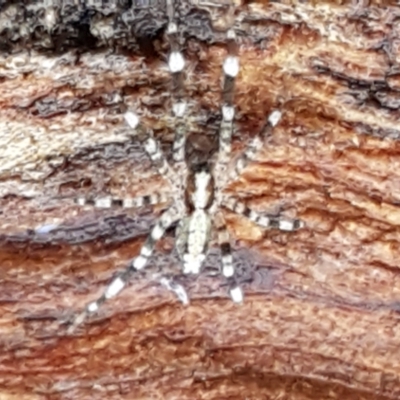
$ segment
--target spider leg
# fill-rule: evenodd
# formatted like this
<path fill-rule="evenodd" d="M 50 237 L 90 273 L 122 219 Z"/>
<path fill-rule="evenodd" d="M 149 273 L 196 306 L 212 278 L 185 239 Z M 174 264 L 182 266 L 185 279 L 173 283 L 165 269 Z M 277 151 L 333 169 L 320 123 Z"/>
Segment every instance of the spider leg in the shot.
<path fill-rule="evenodd" d="M 131 275 L 145 267 L 154 250 L 156 244 L 163 236 L 168 228 L 180 217 L 181 211 L 177 207 L 172 206 L 163 213 L 156 224 L 154 226 L 141 248 L 139 255 L 134 259 L 133 259 L 124 272 L 112 280 L 110 284 L 106 288 L 103 294 L 96 300 L 88 304 L 83 312 L 76 317 L 69 328 L 69 332 L 73 331 L 77 325 L 81 324 L 85 320 L 87 316 L 97 312 L 103 303 L 119 294 L 129 281 Z"/>
<path fill-rule="evenodd" d="M 81 206 L 91 205 L 97 208 L 120 208 L 127 209 L 138 208 L 150 205 L 156 205 L 168 202 L 169 197 L 162 193 L 155 193 L 155 194 L 138 197 L 130 198 L 119 198 L 109 197 L 99 198 L 85 197 L 81 197 L 74 199 L 75 203 Z"/>
<path fill-rule="evenodd" d="M 228 54 L 224 61 L 223 66 L 224 80 L 222 94 L 222 118 L 219 133 L 219 145 L 218 158 L 215 173 L 217 177 L 217 193 L 220 193 L 221 189 L 225 186 L 227 168 L 230 158 L 231 148 L 231 144 L 235 111 L 233 103 L 234 99 L 234 95 L 235 81 L 236 77 L 239 72 L 239 60 L 238 55 L 239 47 L 236 39 L 236 35 L 234 29 L 229 29 L 227 33 L 227 48 Z"/>
<path fill-rule="evenodd" d="M 130 111 L 127 111 L 124 116 L 126 121 L 132 130 L 134 130 L 135 134 L 142 143 L 144 149 L 151 160 L 162 176 L 166 176 L 168 180 L 172 183 L 176 177 L 174 172 L 169 164 L 166 159 L 161 149 L 159 142 L 154 138 L 152 130 L 147 129 L 141 124 L 138 116 L 134 113 Z"/>
<path fill-rule="evenodd" d="M 263 228 L 272 228 L 277 229 L 281 231 L 294 231 L 299 229 L 303 227 L 304 225 L 303 221 L 296 219 L 292 219 L 284 218 L 280 216 L 273 216 L 259 213 L 249 208 L 245 203 L 238 200 L 232 197 L 228 197 L 222 201 L 222 206 L 235 213 L 239 215 L 243 215 L 259 226 Z"/>
<path fill-rule="evenodd" d="M 218 242 L 221 250 L 222 272 L 223 276 L 231 281 L 230 295 L 232 299 L 235 303 L 241 303 L 243 300 L 243 293 L 241 289 L 235 281 L 235 269 L 233 264 L 233 260 L 232 251 L 230 243 L 230 236 L 226 226 L 225 220 L 221 212 L 217 212 L 216 217 L 214 223 L 217 229 Z"/>
<path fill-rule="evenodd" d="M 184 78 L 184 74 L 183 70 L 185 65 L 185 61 L 180 46 L 179 41 L 178 28 L 174 14 L 174 8 L 171 0 L 167 0 L 167 12 L 169 21 L 167 28 L 167 36 L 170 46 L 170 53 L 168 59 L 168 66 L 171 74 L 172 82 L 172 109 L 175 119 L 175 134 L 173 146 L 173 158 L 175 162 L 183 162 L 185 157 L 185 144 L 187 134 L 185 116 L 187 109 L 187 102 L 185 101 Z"/>
<path fill-rule="evenodd" d="M 263 147 L 265 139 L 271 136 L 272 132 L 274 128 L 279 122 L 282 116 L 282 112 L 275 110 L 270 113 L 260 133 L 253 138 L 250 142 L 248 146 L 239 157 L 236 161 L 235 164 L 234 170 L 230 172 L 226 180 L 226 184 L 236 179 L 243 171 L 251 161 L 255 160 L 256 157 L 259 151 Z"/>
<path fill-rule="evenodd" d="M 124 116 L 126 121 L 141 141 L 146 152 L 161 176 L 163 176 L 169 183 L 173 189 L 173 198 L 175 203 L 180 210 L 184 207 L 182 192 L 183 194 L 182 182 L 183 180 L 179 177 L 177 175 L 166 159 L 161 149 L 159 142 L 155 139 L 151 130 L 147 129 L 141 124 L 138 116 L 134 113 L 130 111 L 127 111 Z"/>
<path fill-rule="evenodd" d="M 224 61 L 223 66 L 224 80 L 222 94 L 222 118 L 219 135 L 219 154 L 220 162 L 224 162 L 229 159 L 231 148 L 231 141 L 233 130 L 233 123 L 235 112 L 233 103 L 234 101 L 234 95 L 235 81 L 236 77 L 239 72 L 239 62 L 238 53 L 239 47 L 236 40 L 236 35 L 234 29 L 229 29 L 227 33 L 227 48 L 228 54 Z"/>

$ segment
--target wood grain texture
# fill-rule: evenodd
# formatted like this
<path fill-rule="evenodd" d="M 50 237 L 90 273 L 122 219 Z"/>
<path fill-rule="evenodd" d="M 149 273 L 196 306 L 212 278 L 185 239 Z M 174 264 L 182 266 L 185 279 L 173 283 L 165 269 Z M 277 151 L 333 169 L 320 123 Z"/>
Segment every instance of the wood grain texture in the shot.
<path fill-rule="evenodd" d="M 74 30 L 49 28 L 45 43 L 29 33 L 32 19 L 27 18 L 21 35 L 3 31 L 5 46 L 0 58 L 0 399 L 397 399 L 400 394 L 399 268 L 400 182 L 399 155 L 400 49 L 400 7 L 381 2 L 288 2 L 247 1 L 236 9 L 241 68 L 236 90 L 237 124 L 233 146 L 235 156 L 256 133 L 272 107 L 283 110 L 283 119 L 257 158 L 227 190 L 248 201 L 257 211 L 278 211 L 306 222 L 306 228 L 294 233 L 264 232 L 244 219 L 226 213 L 235 247 L 235 259 L 246 296 L 243 306 L 231 303 L 224 280 L 217 274 L 219 251 L 213 246 L 203 275 L 194 277 L 179 276 L 179 262 L 171 251 L 175 240 L 172 231 L 162 240 L 148 270 L 134 278 L 130 287 L 70 336 L 63 322 L 102 292 L 107 282 L 137 254 L 160 209 L 146 209 L 123 214 L 74 206 L 73 198 L 82 194 L 133 196 L 168 190 L 136 142 L 129 138 L 122 116 L 127 107 L 138 111 L 169 153 L 174 129 L 169 113 L 169 77 L 165 62 L 168 47 L 162 35 L 165 19 L 154 20 L 161 32 L 138 39 L 137 30 L 119 41 L 114 33 L 106 40 L 93 29 L 89 48 L 76 38 L 60 46 L 60 31 L 73 35 Z M 219 122 L 221 67 L 225 52 L 223 35 L 218 29 L 223 14 L 208 7 L 186 6 L 182 0 L 181 26 L 186 38 L 187 86 L 191 109 L 189 124 L 199 144 L 204 136 L 215 137 Z M 192 303 L 185 308 L 158 281 L 163 274 L 173 274 L 188 290 Z M 0 2 L 0 29 L 10 11 Z M 97 12 L 95 22 L 107 20 L 111 27 L 114 17 Z M 60 12 L 57 24 L 69 26 Z M 206 33 L 195 26 L 215 26 Z"/>

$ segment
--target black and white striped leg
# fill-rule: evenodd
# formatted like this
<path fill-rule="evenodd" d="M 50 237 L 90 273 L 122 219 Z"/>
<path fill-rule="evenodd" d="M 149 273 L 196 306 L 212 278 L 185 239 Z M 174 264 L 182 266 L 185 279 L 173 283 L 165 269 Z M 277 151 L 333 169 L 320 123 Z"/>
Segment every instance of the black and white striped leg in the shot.
<path fill-rule="evenodd" d="M 83 312 L 77 316 L 70 327 L 69 331 L 73 331 L 75 327 L 83 322 L 88 315 L 96 313 L 104 302 L 118 295 L 127 284 L 131 275 L 136 272 L 142 270 L 147 264 L 149 259 L 153 253 L 156 243 L 162 238 L 166 231 L 180 216 L 179 210 L 172 206 L 162 214 L 160 218 L 151 231 L 141 248 L 140 253 L 130 264 L 124 272 L 112 280 L 101 296 L 96 300 L 88 304 Z"/>
<path fill-rule="evenodd" d="M 169 20 L 167 28 L 167 36 L 170 46 L 170 53 L 168 59 L 168 66 L 171 74 L 172 82 L 172 108 L 175 119 L 175 136 L 173 146 L 173 159 L 177 162 L 183 162 L 185 154 L 185 145 L 187 133 L 186 131 L 185 116 L 187 109 L 187 103 L 185 99 L 184 80 L 184 72 L 185 60 L 180 48 L 179 39 L 178 28 L 174 14 L 174 8 L 171 0 L 168 0 L 167 5 L 167 12 Z"/>
<path fill-rule="evenodd" d="M 225 157 L 229 156 L 231 149 L 231 140 L 233 129 L 233 123 L 235 112 L 233 104 L 234 98 L 235 79 L 239 72 L 238 44 L 237 44 L 235 31 L 233 29 L 229 29 L 227 33 L 227 45 L 228 53 L 223 65 L 224 78 L 222 96 L 222 118 L 219 136 L 219 152 L 220 161 L 224 161 Z"/>
<path fill-rule="evenodd" d="M 166 179 L 170 185 L 172 189 L 171 197 L 173 198 L 175 204 L 179 210 L 185 209 L 183 193 L 184 191 L 183 185 L 186 180 L 187 170 L 180 171 L 180 175 L 179 178 L 175 171 L 170 165 L 166 159 L 157 140 L 155 139 L 151 130 L 148 130 L 141 124 L 137 115 L 131 111 L 127 111 L 124 116 L 127 123 L 134 131 L 142 143 L 143 147 L 157 169 L 160 175 Z"/>
<path fill-rule="evenodd" d="M 145 128 L 140 122 L 138 115 L 131 111 L 127 111 L 124 116 L 125 120 L 135 133 L 135 134 L 142 143 L 143 147 L 157 169 L 161 176 L 165 176 L 173 183 L 175 179 L 175 174 L 171 167 L 167 161 L 161 149 L 159 142 L 155 139 L 151 130 Z"/>
<path fill-rule="evenodd" d="M 219 245 L 221 250 L 222 272 L 223 276 L 229 280 L 230 284 L 230 295 L 232 299 L 235 303 L 241 303 L 243 300 L 243 293 L 241 289 L 235 281 L 235 269 L 233 264 L 233 260 L 232 251 L 230 243 L 230 238 L 225 222 L 223 215 L 219 211 L 216 216 L 215 222 L 217 230 L 218 240 Z"/>
<path fill-rule="evenodd" d="M 224 76 L 222 96 L 222 117 L 219 135 L 219 144 L 218 163 L 221 170 L 219 175 L 223 175 L 226 171 L 227 165 L 229 161 L 231 149 L 231 144 L 233 129 L 233 124 L 235 113 L 234 104 L 233 106 L 234 97 L 235 79 L 239 72 L 238 45 L 236 39 L 236 35 L 233 29 L 229 29 L 227 33 L 227 45 L 228 53 L 223 64 L 223 70 Z"/>
<path fill-rule="evenodd" d="M 168 202 L 170 197 L 162 193 L 154 193 L 156 194 L 149 195 L 133 198 L 126 198 L 122 199 L 110 197 L 100 198 L 90 198 L 80 197 L 75 199 L 75 203 L 81 206 L 89 205 L 98 208 L 108 208 L 117 209 L 121 208 L 126 209 L 138 208 L 152 205 L 156 205 Z"/>
<path fill-rule="evenodd" d="M 230 173 L 230 177 L 229 177 L 231 181 L 237 179 L 238 176 L 242 174 L 243 171 L 251 161 L 255 160 L 257 153 L 263 148 L 264 142 L 267 137 L 271 136 L 272 132 L 275 127 L 279 122 L 282 116 L 282 112 L 275 110 L 270 113 L 259 135 L 256 135 L 250 142 L 248 146 L 236 161 L 234 170 Z"/>
<path fill-rule="evenodd" d="M 229 197 L 222 202 L 222 206 L 239 215 L 245 216 L 250 220 L 259 226 L 263 228 L 268 228 L 277 229 L 283 231 L 292 232 L 304 227 L 304 223 L 298 219 L 290 219 L 284 218 L 280 216 L 274 216 L 263 214 L 258 213 L 252 210 L 244 203 L 232 197 Z"/>

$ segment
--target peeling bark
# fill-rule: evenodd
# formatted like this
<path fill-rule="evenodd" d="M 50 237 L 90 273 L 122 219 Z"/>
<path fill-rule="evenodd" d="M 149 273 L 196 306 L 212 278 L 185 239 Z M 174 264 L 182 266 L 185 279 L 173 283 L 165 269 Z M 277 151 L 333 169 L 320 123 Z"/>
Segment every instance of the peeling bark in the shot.
<path fill-rule="evenodd" d="M 245 219 L 226 214 L 235 247 L 235 258 L 246 297 L 241 307 L 230 302 L 224 280 L 217 274 L 219 252 L 214 245 L 203 274 L 198 277 L 181 276 L 173 250 L 173 230 L 162 240 L 148 270 L 132 279 L 132 285 L 71 335 L 67 335 L 65 322 L 102 291 L 108 280 L 134 257 L 161 210 L 151 208 L 124 214 L 74 206 L 73 198 L 82 195 L 138 196 L 169 188 L 147 160 L 138 143 L 130 139 L 122 115 L 127 106 L 139 112 L 169 153 L 174 129 L 169 114 L 169 76 L 164 62 L 168 47 L 161 34 L 167 20 L 161 10 L 152 23 L 154 30 L 138 36 L 138 29 L 108 36 L 92 27 L 114 26 L 119 10 L 110 15 L 98 10 L 87 20 L 69 21 L 56 6 L 56 23 L 41 36 L 32 33 L 47 14 L 26 17 L 13 32 L 3 30 L 11 11 L 0 1 L 0 31 L 4 40 L 0 57 L 0 212 L 0 398 L 5 399 L 173 399 L 262 399 L 394 399 L 400 396 L 399 268 L 400 182 L 399 156 L 400 52 L 400 7 L 384 7 L 382 2 L 324 2 L 312 3 L 252 1 L 237 7 L 241 70 L 236 91 L 238 117 L 233 146 L 236 155 L 257 132 L 271 108 L 282 108 L 284 117 L 258 158 L 228 190 L 247 201 L 260 212 L 283 210 L 286 215 L 303 219 L 307 227 L 295 233 L 263 232 Z M 190 124 L 194 140 L 216 135 L 219 122 L 221 66 L 224 55 L 223 14 L 218 8 L 191 6 L 181 1 L 180 25 L 186 40 L 187 87 L 191 102 Z M 188 289 L 192 304 L 185 308 L 158 281 L 163 274 L 172 274 Z M 87 42 L 75 33 L 90 30 L 92 41 Z"/>

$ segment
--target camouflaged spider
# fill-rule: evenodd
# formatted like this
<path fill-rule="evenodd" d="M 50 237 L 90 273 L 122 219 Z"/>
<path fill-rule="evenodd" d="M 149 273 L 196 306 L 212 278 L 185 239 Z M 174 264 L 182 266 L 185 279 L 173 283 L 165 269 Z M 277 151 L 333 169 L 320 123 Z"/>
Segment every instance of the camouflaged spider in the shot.
<path fill-rule="evenodd" d="M 81 198 L 76 201 L 81 205 L 90 204 L 99 207 L 116 207 L 133 208 L 151 204 L 169 202 L 169 206 L 162 214 L 150 232 L 137 257 L 133 259 L 124 272 L 112 280 L 101 297 L 87 305 L 84 311 L 75 318 L 74 326 L 82 322 L 88 314 L 96 313 L 103 302 L 116 296 L 127 284 L 131 275 L 136 271 L 143 269 L 152 255 L 156 244 L 172 224 L 178 222 L 176 230 L 176 248 L 183 265 L 183 274 L 199 274 L 207 253 L 212 235 L 216 230 L 221 251 L 222 275 L 230 281 L 230 296 L 235 303 L 243 302 L 243 294 L 241 289 L 236 283 L 229 236 L 221 209 L 226 209 L 247 217 L 262 228 L 274 228 L 284 231 L 295 231 L 304 225 L 299 219 L 291 220 L 276 216 L 262 215 L 252 210 L 244 203 L 223 193 L 223 189 L 241 174 L 244 169 L 255 157 L 264 140 L 278 123 L 281 117 L 281 111 L 273 111 L 268 117 L 259 135 L 252 139 L 247 148 L 236 161 L 234 168 L 228 169 L 235 112 L 233 104 L 233 98 L 235 79 L 239 71 L 238 43 L 234 29 L 227 30 L 227 55 L 223 64 L 222 119 L 219 131 L 219 146 L 214 158 L 205 157 L 188 160 L 186 152 L 187 144 L 187 132 L 185 124 L 185 116 L 187 105 L 184 94 L 183 73 L 185 61 L 179 45 L 177 25 L 175 21 L 172 0 L 168 0 L 167 7 L 169 21 L 166 32 L 170 46 L 168 65 L 172 79 L 173 112 L 176 124 L 173 148 L 173 165 L 169 164 L 152 132 L 141 124 L 138 116 L 133 111 L 127 111 L 124 116 L 135 137 L 141 140 L 143 147 L 153 164 L 170 185 L 172 190 L 170 196 L 158 194 L 138 198 L 122 199 L 109 198 L 92 200 Z M 172 288 L 184 304 L 189 301 L 185 289 L 176 285 Z"/>

